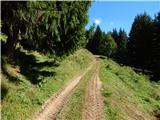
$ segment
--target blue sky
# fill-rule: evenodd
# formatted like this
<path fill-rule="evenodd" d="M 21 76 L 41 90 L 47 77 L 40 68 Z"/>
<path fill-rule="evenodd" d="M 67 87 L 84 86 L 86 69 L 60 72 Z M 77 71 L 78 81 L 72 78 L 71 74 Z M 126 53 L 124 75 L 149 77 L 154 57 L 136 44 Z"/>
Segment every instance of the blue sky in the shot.
<path fill-rule="evenodd" d="M 160 12 L 160 1 L 152 1 L 154 2 L 149 1 L 143 2 L 127 1 L 120 2 L 114 1 L 95 1 L 97 2 L 93 2 L 89 10 L 89 21 L 86 27 L 88 29 L 94 22 L 100 25 L 101 29 L 106 32 L 111 31 L 115 28 L 119 29 L 120 27 L 126 31 L 128 33 L 129 33 L 131 26 L 136 15 L 140 13 L 147 12 L 153 19 L 157 12 Z"/>

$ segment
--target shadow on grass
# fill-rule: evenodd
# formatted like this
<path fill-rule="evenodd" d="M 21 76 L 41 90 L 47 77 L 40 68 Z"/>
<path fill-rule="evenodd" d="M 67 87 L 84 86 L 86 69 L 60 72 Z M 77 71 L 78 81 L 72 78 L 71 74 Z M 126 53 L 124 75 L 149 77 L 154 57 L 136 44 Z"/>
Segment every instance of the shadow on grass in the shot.
<path fill-rule="evenodd" d="M 49 72 L 48 68 L 53 68 L 59 66 L 53 59 L 53 61 L 49 61 L 47 60 L 43 62 L 38 62 L 35 56 L 30 54 L 29 55 L 25 53 L 18 50 L 16 50 L 15 56 L 16 60 L 15 58 L 15 64 L 19 66 L 20 68 L 19 72 L 27 78 L 30 82 L 34 84 L 38 84 L 39 82 L 43 81 L 44 77 L 54 76 L 56 74 L 54 70 L 50 71 Z M 4 69 L 3 72 L 10 78 L 9 80 L 13 82 L 19 82 L 15 79 L 18 79 L 12 76 L 13 75 L 7 74 L 7 73 Z M 42 68 L 46 67 L 45 68 L 47 69 L 42 70 Z"/>
<path fill-rule="evenodd" d="M 3 55 L 1 60 L 3 61 L 1 61 L 2 67 L 1 65 L 2 74 L 6 75 L 9 81 L 13 82 L 13 83 L 17 84 L 21 81 L 15 76 L 11 74 L 13 73 L 8 72 L 8 71 L 5 65 L 9 62 L 5 62 L 7 61 L 7 59 L 3 59 L 4 56 Z M 3 82 L 3 78 L 2 76 L 2 80 Z"/>
<path fill-rule="evenodd" d="M 6 86 L 2 84 L 1 87 L 1 100 L 3 100 L 7 94 L 8 92 L 8 90 Z"/>
<path fill-rule="evenodd" d="M 154 67 L 153 69 L 152 66 L 147 65 L 149 66 L 146 66 L 142 67 L 142 66 L 136 63 L 137 64 L 133 63 L 135 64 L 128 63 L 130 62 L 126 60 L 123 60 L 125 61 L 117 59 L 113 58 L 112 59 L 118 63 L 119 63 L 120 66 L 127 66 L 132 67 L 133 70 L 137 73 L 142 73 L 149 76 L 151 81 L 158 82 L 160 81 L 160 70 L 157 69 L 156 71 Z"/>
<path fill-rule="evenodd" d="M 152 75 L 150 79 L 152 80 L 150 81 L 155 81 L 156 82 L 160 81 L 160 73 L 156 73 L 156 71 L 153 75 L 153 77 Z"/>
<path fill-rule="evenodd" d="M 40 63 L 36 60 L 35 56 L 31 55 L 26 55 L 24 52 L 16 51 L 17 64 L 20 66 L 20 70 L 21 74 L 23 74 L 26 78 L 27 76 L 28 81 L 29 79 L 31 83 L 36 84 L 42 81 L 43 80 L 43 76 L 44 77 L 54 76 L 55 74 L 55 72 L 54 71 L 42 70 L 40 70 L 44 67 L 55 67 L 60 66 L 54 61 L 48 61 L 40 62 Z"/>

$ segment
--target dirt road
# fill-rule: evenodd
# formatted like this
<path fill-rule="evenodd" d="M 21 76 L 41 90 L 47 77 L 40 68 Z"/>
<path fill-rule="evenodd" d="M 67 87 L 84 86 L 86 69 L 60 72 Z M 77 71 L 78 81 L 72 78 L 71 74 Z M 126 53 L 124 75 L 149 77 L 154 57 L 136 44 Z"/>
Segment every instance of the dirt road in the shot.
<path fill-rule="evenodd" d="M 68 97 L 71 92 L 76 86 L 84 75 L 91 69 L 93 65 L 91 65 L 91 66 L 87 68 L 87 70 L 77 77 L 72 80 L 66 85 L 58 92 L 46 101 L 41 108 L 35 115 L 31 120 L 55 120 L 57 115 L 61 110 L 63 107 L 63 106 L 67 100 Z"/>
<path fill-rule="evenodd" d="M 87 70 L 77 77 L 72 80 L 59 91 L 45 102 L 41 108 L 35 115 L 32 119 L 33 120 L 56 120 L 57 115 L 59 114 L 66 102 L 73 89 L 77 86 L 83 76 L 91 69 L 93 65 L 91 65 Z M 100 69 L 99 65 L 96 66 L 98 66 L 96 70 L 91 79 L 89 82 L 88 82 L 86 91 L 84 109 L 82 115 L 82 120 L 104 120 L 103 109 L 103 99 L 101 95 L 100 89 L 101 87 L 101 83 L 99 79 L 99 69 Z M 96 64 L 99 62 L 95 62 Z"/>
<path fill-rule="evenodd" d="M 99 78 L 99 66 L 96 70 L 96 71 L 92 77 L 88 84 L 87 89 L 85 100 L 85 106 L 82 116 L 82 120 L 104 120 L 103 107 L 103 99 L 101 95 L 100 89 L 101 87 L 101 82 Z"/>

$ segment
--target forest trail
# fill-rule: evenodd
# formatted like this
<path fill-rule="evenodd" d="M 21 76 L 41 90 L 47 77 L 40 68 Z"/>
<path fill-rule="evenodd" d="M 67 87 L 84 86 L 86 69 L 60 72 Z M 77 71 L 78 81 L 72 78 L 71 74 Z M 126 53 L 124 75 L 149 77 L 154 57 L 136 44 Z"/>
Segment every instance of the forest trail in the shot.
<path fill-rule="evenodd" d="M 86 92 L 85 103 L 84 110 L 82 114 L 82 120 L 104 120 L 105 118 L 104 119 L 103 106 L 103 99 L 101 95 L 100 88 L 101 90 L 101 82 L 99 78 L 99 73 L 100 65 L 98 65 L 98 66 L 90 81 L 89 80 Z"/>
<path fill-rule="evenodd" d="M 100 63 L 96 61 L 95 64 L 97 64 L 97 67 L 91 78 L 88 82 L 86 91 L 84 108 L 82 114 L 82 120 L 104 120 L 103 105 L 103 99 L 101 95 L 100 88 L 101 90 L 101 82 L 99 78 Z M 67 101 L 67 100 L 73 89 L 77 86 L 81 79 L 93 66 L 93 63 L 91 66 L 87 68 L 87 70 L 72 80 L 59 91 L 48 99 L 41 108 L 35 115 L 32 119 L 33 120 L 56 120 L 57 116 L 60 112 L 64 106 Z"/>
<path fill-rule="evenodd" d="M 68 98 L 68 97 L 73 89 L 77 86 L 81 79 L 92 67 L 94 63 L 91 65 L 84 71 L 86 72 L 84 72 L 73 79 L 66 85 L 60 90 L 55 94 L 48 99 L 42 106 L 40 109 L 31 120 L 55 120 L 58 114 L 62 109 Z"/>

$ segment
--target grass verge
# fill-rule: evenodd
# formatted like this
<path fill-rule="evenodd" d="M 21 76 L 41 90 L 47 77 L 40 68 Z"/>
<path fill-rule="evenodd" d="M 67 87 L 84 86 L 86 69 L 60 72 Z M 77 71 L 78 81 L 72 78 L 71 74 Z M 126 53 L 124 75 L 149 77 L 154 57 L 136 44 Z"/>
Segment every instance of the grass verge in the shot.
<path fill-rule="evenodd" d="M 150 82 L 149 77 L 141 73 L 137 73 L 130 67 L 123 66 L 118 64 L 110 59 L 105 59 L 103 60 L 102 61 L 102 68 L 100 74 L 100 79 L 102 80 L 103 84 L 102 94 L 103 94 L 105 101 L 104 99 L 105 106 L 104 108 L 106 119 L 111 120 L 122 120 L 135 119 L 139 119 L 154 120 L 155 118 L 155 114 L 159 114 L 160 112 L 160 93 L 159 95 L 160 88 L 160 84 L 158 83 Z"/>

